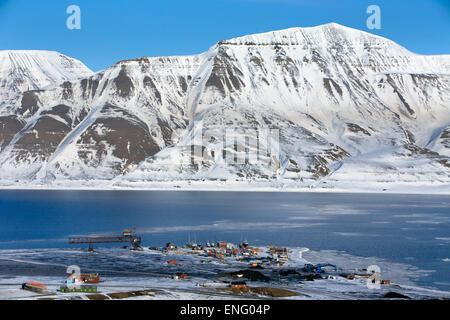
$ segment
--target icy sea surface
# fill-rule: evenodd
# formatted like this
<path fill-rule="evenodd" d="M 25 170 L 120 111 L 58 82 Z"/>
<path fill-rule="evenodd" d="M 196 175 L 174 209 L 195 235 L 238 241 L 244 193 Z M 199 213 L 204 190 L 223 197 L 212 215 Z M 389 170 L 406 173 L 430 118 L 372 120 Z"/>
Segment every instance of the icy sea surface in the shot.
<path fill-rule="evenodd" d="M 190 240 L 200 242 L 225 240 L 236 244 L 245 239 L 255 246 L 276 245 L 294 247 L 307 247 L 312 250 L 304 256 L 314 262 L 328 262 L 351 268 L 353 263 L 359 267 L 375 263 L 380 265 L 387 278 L 402 282 L 409 282 L 425 287 L 450 291 L 450 196 L 442 195 L 356 194 L 320 193 L 224 192 L 148 191 L 9 191 L 0 191 L 0 266 L 3 279 L 37 271 L 41 268 L 31 267 L 25 262 L 45 263 L 45 270 L 53 262 L 56 268 L 76 262 L 66 258 L 59 250 L 79 250 L 81 245 L 69 245 L 67 238 L 74 235 L 117 234 L 128 228 L 135 228 L 136 233 L 142 236 L 144 247 L 161 246 L 171 241 L 181 245 Z M 99 245 L 98 249 L 105 254 L 118 246 Z M 154 269 L 145 267 L 145 261 L 140 261 L 144 264 L 141 269 L 153 274 Z"/>

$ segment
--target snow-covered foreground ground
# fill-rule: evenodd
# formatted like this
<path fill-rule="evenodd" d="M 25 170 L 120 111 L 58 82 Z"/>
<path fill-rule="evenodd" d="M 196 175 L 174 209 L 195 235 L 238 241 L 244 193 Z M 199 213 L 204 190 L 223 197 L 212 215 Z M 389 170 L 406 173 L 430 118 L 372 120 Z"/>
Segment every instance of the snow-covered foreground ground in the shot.
<path fill-rule="evenodd" d="M 333 299 L 380 299 L 390 292 L 398 293 L 413 299 L 433 299 L 450 298 L 450 292 L 418 287 L 413 282 L 428 272 L 406 264 L 393 263 L 377 258 L 363 258 L 336 251 L 310 251 L 301 253 L 305 248 L 288 248 L 289 260 L 282 266 L 263 265 L 262 269 L 251 268 L 249 262 L 230 257 L 222 259 L 202 256 L 187 249 L 171 251 L 165 253 L 148 249 L 141 251 L 132 251 L 125 249 L 111 249 L 99 248 L 93 253 L 75 249 L 48 249 L 4 250 L 0 251 L 0 299 L 91 299 L 95 298 L 154 299 Z M 93 296 L 85 293 L 59 293 L 59 288 L 65 282 L 68 265 L 78 265 L 83 273 L 98 272 L 104 282 L 98 283 L 98 294 Z M 265 294 L 239 294 L 227 291 L 228 282 L 245 280 L 249 288 L 278 288 L 287 290 L 295 295 L 288 297 L 275 297 Z M 391 280 L 390 285 L 381 285 L 380 289 L 368 288 L 367 283 L 368 279 L 357 276 L 354 280 L 348 279 L 342 275 L 363 273 L 370 264 L 380 266 L 382 280 Z M 300 270 L 308 262 L 315 263 L 331 263 L 339 266 L 336 273 L 331 267 L 321 278 L 306 280 L 308 275 Z M 46 284 L 50 292 L 44 295 L 22 290 L 21 284 L 28 281 L 36 281 Z M 260 247 L 261 251 L 255 258 L 270 257 L 267 247 Z M 259 278 L 255 281 L 246 278 L 245 270 L 252 270 Z M 172 279 L 176 273 L 186 273 L 187 279 Z M 245 275 L 242 277 L 226 275 L 234 272 Z M 127 296 L 131 292 L 138 292 L 137 296 Z M 178 261 L 172 264 L 167 261 Z"/>

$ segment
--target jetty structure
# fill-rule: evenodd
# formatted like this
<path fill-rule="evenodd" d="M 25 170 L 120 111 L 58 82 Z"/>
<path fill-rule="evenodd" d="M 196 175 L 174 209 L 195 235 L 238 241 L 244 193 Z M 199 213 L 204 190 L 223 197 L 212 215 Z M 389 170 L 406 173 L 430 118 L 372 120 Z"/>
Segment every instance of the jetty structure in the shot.
<path fill-rule="evenodd" d="M 124 230 L 121 235 L 117 236 L 99 236 L 79 237 L 75 237 L 69 238 L 69 244 L 89 244 L 89 251 L 94 251 L 93 246 L 94 244 L 107 243 L 131 243 L 131 249 L 136 250 L 141 250 L 141 237 L 133 234 L 132 230 Z"/>

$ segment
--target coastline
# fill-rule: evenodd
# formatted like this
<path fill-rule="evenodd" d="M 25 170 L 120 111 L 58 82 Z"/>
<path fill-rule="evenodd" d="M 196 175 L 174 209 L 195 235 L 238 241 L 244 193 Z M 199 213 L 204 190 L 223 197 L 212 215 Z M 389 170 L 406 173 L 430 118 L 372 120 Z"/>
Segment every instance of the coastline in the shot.
<path fill-rule="evenodd" d="M 76 182 L 76 183 L 50 184 L 14 184 L 0 185 L 0 191 L 6 190 L 41 191 L 161 191 L 214 192 L 251 192 L 308 193 L 342 193 L 365 194 L 401 194 L 446 195 L 450 196 L 450 184 L 442 184 L 437 186 L 423 185 L 394 185 L 379 187 L 364 187 L 356 185 L 352 188 L 335 187 L 331 186 L 326 188 L 322 187 L 297 187 L 278 185 L 278 186 L 267 183 L 227 183 L 221 184 L 206 182 L 161 182 L 120 185 L 115 185 L 110 182 L 101 181 L 83 182 Z"/>

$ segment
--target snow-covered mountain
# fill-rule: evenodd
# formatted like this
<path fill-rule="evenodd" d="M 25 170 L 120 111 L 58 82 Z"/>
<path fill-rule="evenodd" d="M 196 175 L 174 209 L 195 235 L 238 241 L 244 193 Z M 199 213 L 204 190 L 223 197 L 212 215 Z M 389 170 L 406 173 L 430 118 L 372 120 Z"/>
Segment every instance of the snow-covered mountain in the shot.
<path fill-rule="evenodd" d="M 74 80 L 81 77 L 88 77 L 94 73 L 78 60 L 68 57 L 56 52 L 48 51 L 24 50 L 0 50 L 0 107 L 11 99 L 17 98 L 16 95 L 25 91 L 34 90 L 39 90 L 51 87 L 63 81 L 70 80 Z"/>
<path fill-rule="evenodd" d="M 312 28 L 295 28 L 221 41 L 202 54 L 192 56 L 143 58 L 119 62 L 107 69 L 93 74 L 79 65 L 59 63 L 62 69 L 45 67 L 56 63 L 32 58 L 37 52 L 27 52 L 30 71 L 60 70 L 53 83 L 34 81 L 33 91 L 18 87 L 21 95 L 14 99 L 4 98 L 0 114 L 0 180 L 3 185 L 88 186 L 112 187 L 201 186 L 320 188 L 375 190 L 450 191 L 450 56 L 425 56 L 415 54 L 387 39 L 335 24 L 329 24 Z M 11 68 L 1 60 L 2 80 Z"/>

